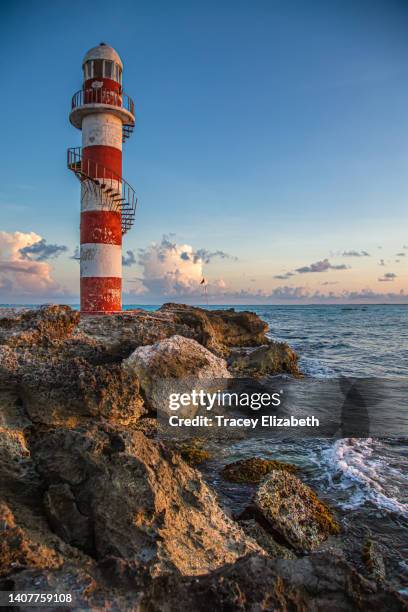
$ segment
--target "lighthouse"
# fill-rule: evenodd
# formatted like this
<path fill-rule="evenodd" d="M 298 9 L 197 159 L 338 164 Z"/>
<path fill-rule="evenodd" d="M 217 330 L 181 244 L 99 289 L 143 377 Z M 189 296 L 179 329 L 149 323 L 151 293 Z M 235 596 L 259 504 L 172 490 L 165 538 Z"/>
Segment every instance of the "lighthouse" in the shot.
<path fill-rule="evenodd" d="M 67 161 L 68 168 L 79 178 L 81 189 L 80 248 L 80 307 L 82 313 L 107 313 L 121 311 L 122 305 L 122 237 L 133 225 L 137 203 L 137 199 L 134 190 L 122 176 L 122 145 L 133 132 L 135 121 L 133 100 L 123 92 L 122 83 L 123 64 L 117 52 L 104 42 L 86 52 L 83 62 L 83 84 L 81 90 L 73 95 L 69 119 L 72 125 L 82 131 L 82 147 L 68 148 Z"/>

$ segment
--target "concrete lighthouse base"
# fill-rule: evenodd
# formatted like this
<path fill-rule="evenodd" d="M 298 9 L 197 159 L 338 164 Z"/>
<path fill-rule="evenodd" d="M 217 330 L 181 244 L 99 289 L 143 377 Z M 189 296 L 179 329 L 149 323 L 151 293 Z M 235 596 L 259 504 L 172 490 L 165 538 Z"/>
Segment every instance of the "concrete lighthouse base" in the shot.
<path fill-rule="evenodd" d="M 121 235 L 121 218 L 120 213 L 100 211 L 83 212 L 81 220 L 81 250 L 80 254 L 81 270 L 81 282 L 80 287 L 82 312 L 112 312 L 121 311 L 122 305 L 121 295 L 122 291 L 122 258 Z"/>
<path fill-rule="evenodd" d="M 121 294 L 122 296 L 122 279 L 113 277 L 95 278 L 82 277 L 80 282 L 81 298 L 80 305 L 81 313 L 98 314 L 110 314 L 116 312 L 120 312 L 122 309 Z"/>

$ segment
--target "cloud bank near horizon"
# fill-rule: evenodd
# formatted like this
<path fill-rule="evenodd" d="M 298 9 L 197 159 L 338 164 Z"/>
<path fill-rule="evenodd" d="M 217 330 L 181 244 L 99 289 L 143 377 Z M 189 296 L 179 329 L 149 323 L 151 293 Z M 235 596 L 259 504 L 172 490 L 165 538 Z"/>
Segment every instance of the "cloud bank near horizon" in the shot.
<path fill-rule="evenodd" d="M 249 304 L 292 304 L 366 302 L 408 303 L 408 296 L 403 289 L 392 291 L 377 291 L 369 287 L 349 289 L 330 290 L 330 286 L 339 284 L 338 280 L 327 279 L 326 274 L 319 286 L 311 288 L 305 284 L 285 283 L 265 289 L 255 287 L 247 289 L 232 287 L 224 277 L 213 277 L 211 265 L 217 260 L 238 261 L 236 257 L 222 250 L 195 249 L 192 245 L 178 242 L 173 234 L 162 236 L 162 240 L 136 250 L 129 249 L 123 254 L 124 277 L 124 303 L 158 304 L 167 301 L 198 303 Z M 65 253 L 65 260 L 68 266 L 72 257 L 67 253 L 68 249 L 63 245 L 52 244 L 35 232 L 8 232 L 0 231 L 0 302 L 5 303 L 21 302 L 36 303 L 52 301 L 74 303 L 79 301 L 78 290 L 79 282 L 78 269 L 72 271 L 72 290 L 66 290 L 54 277 L 55 273 L 49 261 Z M 333 263 L 326 258 L 271 277 L 277 280 L 313 279 L 319 278 L 320 274 L 334 272 L 336 278 L 344 279 L 342 272 L 338 278 L 336 272 L 352 269 L 347 265 Z M 373 282 L 384 284 L 399 280 L 400 275 L 388 271 L 383 276 L 373 275 Z M 359 255 L 351 255 L 352 251 L 347 251 L 349 257 L 368 257 L 365 251 L 356 251 Z"/>

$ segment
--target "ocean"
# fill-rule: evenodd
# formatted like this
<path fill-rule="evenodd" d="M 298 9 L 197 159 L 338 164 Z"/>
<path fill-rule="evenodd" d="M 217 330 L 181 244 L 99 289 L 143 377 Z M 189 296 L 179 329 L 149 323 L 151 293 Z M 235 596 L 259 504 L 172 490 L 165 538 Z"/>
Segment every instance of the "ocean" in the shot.
<path fill-rule="evenodd" d="M 343 528 L 342 541 L 346 554 L 358 562 L 364 540 L 369 537 L 375 540 L 383 551 L 389 580 L 399 589 L 406 589 L 408 582 L 408 431 L 404 430 L 400 435 L 386 438 L 346 438 L 335 440 L 316 439 L 271 441 L 265 446 L 265 440 L 248 439 L 238 442 L 223 450 L 220 459 L 222 464 L 255 455 L 292 462 L 300 467 L 300 475 L 339 515 Z M 247 306 L 234 308 L 254 311 L 268 323 L 270 338 L 287 342 L 300 355 L 300 368 L 307 377 L 330 379 L 338 376 L 399 380 L 402 386 L 407 382 L 405 397 L 408 405 L 408 305 L 359 305 L 295 306 Z M 244 507 L 251 490 L 244 492 L 216 477 L 212 480 L 225 504 L 237 513 Z M 391 404 L 388 408 L 390 416 L 394 408 Z M 210 465 L 207 474 L 210 480 L 211 469 Z"/>

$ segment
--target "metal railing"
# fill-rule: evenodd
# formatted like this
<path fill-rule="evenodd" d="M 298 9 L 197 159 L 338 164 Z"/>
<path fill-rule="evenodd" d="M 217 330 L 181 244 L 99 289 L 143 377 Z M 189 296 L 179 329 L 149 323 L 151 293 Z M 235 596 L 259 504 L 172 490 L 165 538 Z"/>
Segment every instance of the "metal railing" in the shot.
<path fill-rule="evenodd" d="M 122 108 L 134 115 L 134 102 L 127 94 L 118 92 L 102 87 L 98 88 L 92 88 L 82 89 L 74 94 L 71 106 L 73 110 L 79 107 L 89 104 L 105 104 Z"/>
<path fill-rule="evenodd" d="M 89 181 L 98 187 L 102 198 L 102 193 L 110 204 L 112 210 L 122 213 L 122 234 L 124 234 L 132 227 L 138 200 L 132 186 L 120 176 L 112 170 L 89 158 L 83 156 L 81 147 L 76 147 L 67 149 L 67 165 L 70 170 L 74 172 L 81 182 Z"/>

